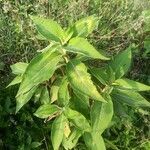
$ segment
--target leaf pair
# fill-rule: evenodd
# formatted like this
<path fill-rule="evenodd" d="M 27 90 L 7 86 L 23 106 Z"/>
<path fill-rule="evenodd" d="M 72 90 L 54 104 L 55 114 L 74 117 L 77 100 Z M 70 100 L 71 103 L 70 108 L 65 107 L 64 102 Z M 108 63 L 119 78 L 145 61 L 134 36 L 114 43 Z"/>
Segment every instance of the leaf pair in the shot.
<path fill-rule="evenodd" d="M 90 128 L 89 124 L 83 116 L 77 112 L 70 109 L 68 111 L 67 109 L 65 116 L 62 114 L 54 120 L 53 125 L 52 123 L 51 135 L 51 139 L 54 150 L 58 150 L 60 146 L 61 142 L 62 143 L 64 147 L 68 149 L 68 148 L 71 149 L 74 147 L 78 140 L 84 130 L 88 131 Z M 65 133 L 65 126 L 67 121 L 67 117 L 77 128 L 78 129 L 74 129 L 70 134 L 68 138 L 65 138 L 64 131 Z M 81 123 L 82 121 L 82 125 Z"/>
<path fill-rule="evenodd" d="M 61 54 L 57 52 L 52 52 L 51 50 L 42 53 L 35 57 L 30 63 L 26 69 L 22 77 L 22 81 L 18 92 L 16 97 L 17 99 L 17 105 L 16 112 L 25 104 L 30 100 L 33 94 L 37 88 L 39 84 L 43 82 L 44 81 L 49 80 L 53 74 L 56 69 L 57 69 L 57 65 L 61 58 Z"/>
<path fill-rule="evenodd" d="M 78 112 L 69 108 L 67 108 L 63 113 L 63 109 L 59 108 L 57 107 L 59 106 L 48 104 L 44 104 L 46 105 L 42 105 L 35 113 L 35 117 L 36 116 L 40 118 L 51 118 L 56 115 L 57 116 L 52 124 L 51 134 L 51 138 L 53 146 L 54 149 L 57 150 L 62 142 L 64 135 L 65 125 L 67 121 L 67 119 L 80 131 L 78 135 L 77 141 L 80 136 L 81 136 L 81 132 L 88 131 L 90 131 L 91 128 L 88 122 L 84 116 Z M 73 135 L 69 135 L 71 136 L 70 139 L 71 141 Z M 69 148 L 71 146 L 70 144 Z M 70 141 L 65 141 L 68 142 Z M 65 142 L 64 144 L 66 145 Z M 73 134 L 72 132 L 71 134 Z M 72 146 L 74 146 L 73 144 Z"/>
<path fill-rule="evenodd" d="M 138 82 L 124 78 L 121 78 L 122 76 L 126 74 L 130 67 L 131 61 L 131 48 L 128 48 L 128 49 L 122 52 L 115 56 L 113 60 L 108 63 L 108 66 L 107 66 L 103 68 L 91 68 L 90 70 L 93 76 L 98 80 L 104 85 L 113 88 L 113 93 L 112 91 L 111 95 L 114 101 L 118 100 L 119 101 L 135 107 L 143 106 L 148 107 L 150 106 L 149 102 L 143 97 L 138 93 L 135 91 L 146 91 L 150 90 L 150 86 L 148 86 Z"/>
<path fill-rule="evenodd" d="M 64 40 L 66 42 L 72 37 L 80 36 L 81 37 L 85 37 L 89 35 L 97 26 L 98 20 L 97 22 L 97 17 L 93 16 L 87 17 L 78 21 L 75 23 L 65 31 L 62 28 L 58 23 L 51 19 L 45 19 L 41 17 L 33 16 L 30 15 L 31 18 L 35 24 L 37 29 L 39 33 L 49 40 L 52 40 L 56 42 L 62 42 L 63 44 Z"/>
<path fill-rule="evenodd" d="M 76 22 L 75 24 L 70 27 L 69 27 L 67 31 L 64 31 L 59 24 L 58 24 L 54 21 L 50 19 L 46 19 L 37 17 L 35 16 L 31 16 L 31 18 L 35 24 L 39 33 L 45 37 L 46 39 L 58 42 L 62 45 L 66 45 L 67 41 L 68 42 L 67 46 L 64 46 L 63 48 L 70 52 L 78 53 L 86 56 L 87 57 L 96 58 L 106 60 L 110 59 L 104 56 L 104 55 L 100 53 L 85 39 L 83 38 L 85 37 L 94 30 L 97 25 L 97 18 L 94 16 L 92 16 L 88 17 Z"/>
<path fill-rule="evenodd" d="M 87 133 L 84 134 L 84 139 L 85 143 L 89 149 L 94 150 L 103 149 L 101 150 L 106 150 L 106 148 L 103 139 L 101 135 L 104 131 L 109 125 L 112 119 L 113 115 L 113 104 L 110 96 L 106 95 L 108 96 L 105 96 L 105 100 L 106 98 L 108 103 L 103 103 L 96 101 L 94 103 L 91 109 L 91 128 L 92 128 L 91 132 Z"/>

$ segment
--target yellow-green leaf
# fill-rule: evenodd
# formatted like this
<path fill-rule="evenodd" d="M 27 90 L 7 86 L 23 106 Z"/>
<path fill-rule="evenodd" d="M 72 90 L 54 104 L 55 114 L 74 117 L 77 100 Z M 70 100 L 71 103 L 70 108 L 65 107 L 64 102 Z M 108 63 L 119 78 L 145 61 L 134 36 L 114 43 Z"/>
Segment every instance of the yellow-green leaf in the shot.
<path fill-rule="evenodd" d="M 60 116 L 56 118 L 52 124 L 51 135 L 51 139 L 54 150 L 59 150 L 60 145 L 63 139 L 64 130 L 66 118 L 62 113 Z"/>
<path fill-rule="evenodd" d="M 104 99 L 97 90 L 91 79 L 90 75 L 87 71 L 87 69 L 85 65 L 78 60 L 75 59 L 71 61 L 67 64 L 67 76 L 68 80 L 71 85 L 72 88 L 76 90 L 76 91 L 84 94 L 88 96 L 92 99 L 104 102 L 107 102 Z"/>
<path fill-rule="evenodd" d="M 12 65 L 11 64 L 11 69 L 13 74 L 20 75 L 24 73 L 28 65 L 28 63 L 20 62 L 17 63 Z"/>
<path fill-rule="evenodd" d="M 94 103 L 91 109 L 91 121 L 92 131 L 93 133 L 97 133 L 102 134 L 104 131 L 109 125 L 111 121 L 113 114 L 113 104 L 110 96 L 106 95 L 108 96 L 105 96 L 105 100 L 106 98 L 108 103 L 103 103 L 96 101 Z"/>
<path fill-rule="evenodd" d="M 62 78 L 58 77 L 51 87 L 50 91 L 50 95 L 51 103 L 52 103 L 57 100 L 58 100 L 58 94 L 59 88 L 61 84 L 61 79 Z"/>
<path fill-rule="evenodd" d="M 57 114 L 58 112 L 59 114 L 61 110 L 57 105 L 45 104 L 41 106 L 36 110 L 37 111 L 33 114 L 36 116 L 40 118 L 45 118 L 50 117 Z"/>
<path fill-rule="evenodd" d="M 46 86 L 44 86 L 41 92 L 40 98 L 40 102 L 43 104 L 47 104 L 50 103 L 50 99 L 48 90 Z"/>
<path fill-rule="evenodd" d="M 113 60 L 109 63 L 111 68 L 112 68 L 115 73 L 116 80 L 117 79 L 118 79 L 122 77 L 129 69 L 131 64 L 131 59 L 132 55 L 131 53 L 131 49 L 130 47 L 128 48 L 124 51 L 115 56 Z"/>
<path fill-rule="evenodd" d="M 107 85 L 109 81 L 109 75 L 107 74 L 105 69 L 103 68 L 90 68 L 90 71 L 95 78 L 100 81 L 103 85 Z"/>
<path fill-rule="evenodd" d="M 137 107 L 150 107 L 150 103 L 142 96 L 138 93 L 134 91 L 128 90 L 124 90 L 114 89 L 111 95 L 113 99 L 113 100 L 118 101 L 122 103 L 124 103 L 130 106 Z"/>
<path fill-rule="evenodd" d="M 106 150 L 105 144 L 103 139 L 101 135 L 97 133 L 93 134 L 91 133 L 85 133 L 84 135 L 84 139 L 85 143 L 89 150 Z"/>
<path fill-rule="evenodd" d="M 36 16 L 31 16 L 31 18 L 35 24 L 37 29 L 40 33 L 42 35 L 47 39 L 49 40 L 53 40 L 57 42 L 63 42 L 65 39 L 65 33 L 59 24 L 51 19 L 48 19 Z"/>
<path fill-rule="evenodd" d="M 65 49 L 72 52 L 77 53 L 84 55 L 88 57 L 94 58 L 96 59 L 109 60 L 109 58 L 108 58 L 101 53 L 96 50 L 86 39 L 79 37 L 74 37 L 76 38 L 72 38 L 69 42 L 66 48 Z"/>
<path fill-rule="evenodd" d="M 44 81 L 48 80 L 52 76 L 54 72 L 57 68 L 57 65 L 60 59 L 61 59 L 61 55 L 57 52 L 53 52 L 50 50 L 51 51 L 47 51 L 40 54 L 33 59 L 28 66 L 24 74 L 23 75 L 22 81 L 18 92 L 16 98 L 17 96 L 17 111 L 26 103 L 31 99 L 24 99 L 23 100 L 23 95 L 28 93 L 29 92 L 30 94 L 31 89 L 38 86 L 38 84 L 42 83 Z M 18 104 L 19 102 L 19 106 Z"/>
<path fill-rule="evenodd" d="M 76 145 L 78 141 L 78 140 L 81 136 L 82 135 L 82 131 L 78 129 L 74 128 L 72 132 L 71 133 L 68 138 L 65 138 L 64 136 L 63 142 L 64 143 L 62 143 L 65 149 L 73 149 Z"/>
<path fill-rule="evenodd" d="M 119 79 L 114 82 L 113 85 L 117 86 L 118 88 L 130 90 L 141 91 L 146 91 L 150 90 L 150 86 L 144 84 L 131 80 L 124 78 L 120 79 Z"/>
<path fill-rule="evenodd" d="M 62 80 L 62 82 L 59 88 L 58 93 L 58 103 L 62 106 L 66 106 L 69 102 L 70 97 L 69 94 L 68 85 L 68 81 L 66 77 L 66 75 Z"/>
<path fill-rule="evenodd" d="M 18 112 L 20 108 L 30 100 L 38 87 L 39 86 L 33 86 L 30 90 L 29 92 L 26 92 L 18 96 L 16 100 L 16 114 Z"/>
<path fill-rule="evenodd" d="M 88 121 L 87 120 L 82 114 L 76 111 L 69 108 L 67 108 L 64 113 L 66 114 L 64 115 L 68 118 L 70 122 L 72 122 L 75 126 L 76 127 L 81 130 L 84 131 L 85 131 L 89 132 L 91 129 L 91 128 Z"/>
<path fill-rule="evenodd" d="M 22 77 L 23 76 L 19 75 L 15 77 L 7 87 L 9 87 L 13 85 L 15 85 L 21 83 L 22 79 Z"/>
<path fill-rule="evenodd" d="M 73 31 L 73 37 L 78 36 L 83 37 L 87 37 L 93 30 L 97 28 L 98 24 L 98 18 L 96 16 L 92 15 L 93 16 L 86 17 L 79 20 L 72 25 L 68 30 L 71 31 L 69 30 Z"/>

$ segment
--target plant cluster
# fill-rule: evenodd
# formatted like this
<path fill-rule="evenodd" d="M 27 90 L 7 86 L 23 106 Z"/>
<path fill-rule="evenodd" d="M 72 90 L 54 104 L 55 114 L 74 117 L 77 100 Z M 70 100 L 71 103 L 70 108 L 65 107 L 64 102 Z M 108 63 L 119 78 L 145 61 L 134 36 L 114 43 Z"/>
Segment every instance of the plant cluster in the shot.
<path fill-rule="evenodd" d="M 150 103 L 141 95 L 137 92 L 150 90 L 150 86 L 122 77 L 126 74 L 130 67 L 132 59 L 132 47 L 128 47 L 127 49 L 110 59 L 100 50 L 97 51 L 92 44 L 88 42 L 87 37 L 98 25 L 97 17 L 93 15 L 79 20 L 70 26 L 65 30 L 56 22 L 50 19 L 46 19 L 35 16 L 31 16 L 32 19 L 38 31 L 40 37 L 49 41 L 50 43 L 47 47 L 40 51 L 38 55 L 33 58 L 30 63 L 19 62 L 11 66 L 13 74 L 17 75 L 13 81 L 7 86 L 10 86 L 21 83 L 16 96 L 16 113 L 31 99 L 35 105 L 40 107 L 33 113 L 36 117 L 44 119 L 46 123 L 50 121 L 52 123 L 51 132 L 51 140 L 54 150 L 58 150 L 61 144 L 66 149 L 73 149 L 77 144 L 80 137 L 85 143 L 88 149 L 97 150 L 104 150 L 106 149 L 102 135 L 105 129 L 109 127 L 110 124 L 115 112 L 124 105 L 127 105 L 135 107 L 150 107 Z M 94 67 L 86 62 L 93 59 L 106 61 L 102 67 Z"/>

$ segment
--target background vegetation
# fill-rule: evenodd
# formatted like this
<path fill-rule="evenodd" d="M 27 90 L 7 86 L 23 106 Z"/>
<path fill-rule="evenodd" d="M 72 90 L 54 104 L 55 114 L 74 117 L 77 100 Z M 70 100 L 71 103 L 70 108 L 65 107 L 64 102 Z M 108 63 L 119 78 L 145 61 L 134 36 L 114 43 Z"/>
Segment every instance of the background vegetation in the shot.
<path fill-rule="evenodd" d="M 21 150 L 36 149 L 51 149 L 50 136 L 50 131 L 51 123 L 44 124 L 41 120 L 36 118 L 32 114 L 34 110 L 32 102 L 28 104 L 16 115 L 14 114 L 15 110 L 15 96 L 18 88 L 17 86 L 6 89 L 6 87 L 13 77 L 10 71 L 10 65 L 18 61 L 28 62 L 34 55 L 37 50 L 40 50 L 46 46 L 46 41 L 41 41 L 34 28 L 33 24 L 28 15 L 31 14 L 52 18 L 65 27 L 69 24 L 71 24 L 78 19 L 95 13 L 99 18 L 99 25 L 97 30 L 93 32 L 93 33 L 89 39 L 97 48 L 106 52 L 111 56 L 111 55 L 115 54 L 124 49 L 131 44 L 135 45 L 134 57 L 131 70 L 127 76 L 131 78 L 146 84 L 150 84 L 150 49 L 149 51 L 150 45 L 149 35 L 150 28 L 148 25 L 150 22 L 148 13 L 141 13 L 144 11 L 150 9 L 150 2 L 147 0 L 142 1 L 136 0 L 70 0 L 24 0 L 0 0 L 0 149 Z M 118 117 L 114 118 L 111 128 L 107 130 L 104 134 L 106 145 L 108 149 L 132 150 L 150 150 L 150 119 L 149 110 L 135 109 L 135 110 L 128 108 L 120 110 Z M 76 149 L 86 149 L 82 141 L 77 145 Z M 149 93 L 142 93 L 145 97 L 150 98 Z M 97 65 L 101 65 L 101 62 L 88 62 Z"/>

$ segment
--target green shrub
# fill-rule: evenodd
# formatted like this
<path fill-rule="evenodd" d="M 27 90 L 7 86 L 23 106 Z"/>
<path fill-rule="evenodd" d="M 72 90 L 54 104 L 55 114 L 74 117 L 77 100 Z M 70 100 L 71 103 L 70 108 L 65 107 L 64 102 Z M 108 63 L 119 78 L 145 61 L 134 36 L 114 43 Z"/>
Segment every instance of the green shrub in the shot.
<path fill-rule="evenodd" d="M 30 99 L 34 103 L 34 107 L 38 109 L 33 113 L 37 118 L 45 119 L 45 123 L 51 122 L 51 142 L 54 150 L 58 150 L 61 144 L 66 149 L 71 149 L 78 145 L 78 140 L 84 141 L 88 149 L 97 150 L 102 149 L 100 150 L 106 149 L 102 135 L 105 129 L 109 127 L 112 119 L 116 115 L 113 115 L 126 105 L 134 107 L 150 107 L 150 103 L 145 98 L 138 93 L 142 91 L 150 91 L 150 86 L 122 77 L 126 74 L 130 67 L 132 59 L 132 48 L 131 46 L 111 59 L 107 57 L 105 53 L 96 50 L 86 38 L 98 25 L 98 19 L 95 15 L 79 20 L 70 26 L 65 30 L 57 23 L 50 19 L 46 19 L 32 15 L 31 17 L 41 37 L 50 42 L 48 46 L 39 52 L 39 54 L 32 59 L 30 63 L 19 62 L 11 66 L 12 72 L 16 75 L 15 79 L 7 86 L 10 86 L 21 83 L 16 96 L 16 114 Z M 95 67 L 90 64 L 90 66 L 87 62 L 92 59 L 105 61 L 103 67 Z"/>

